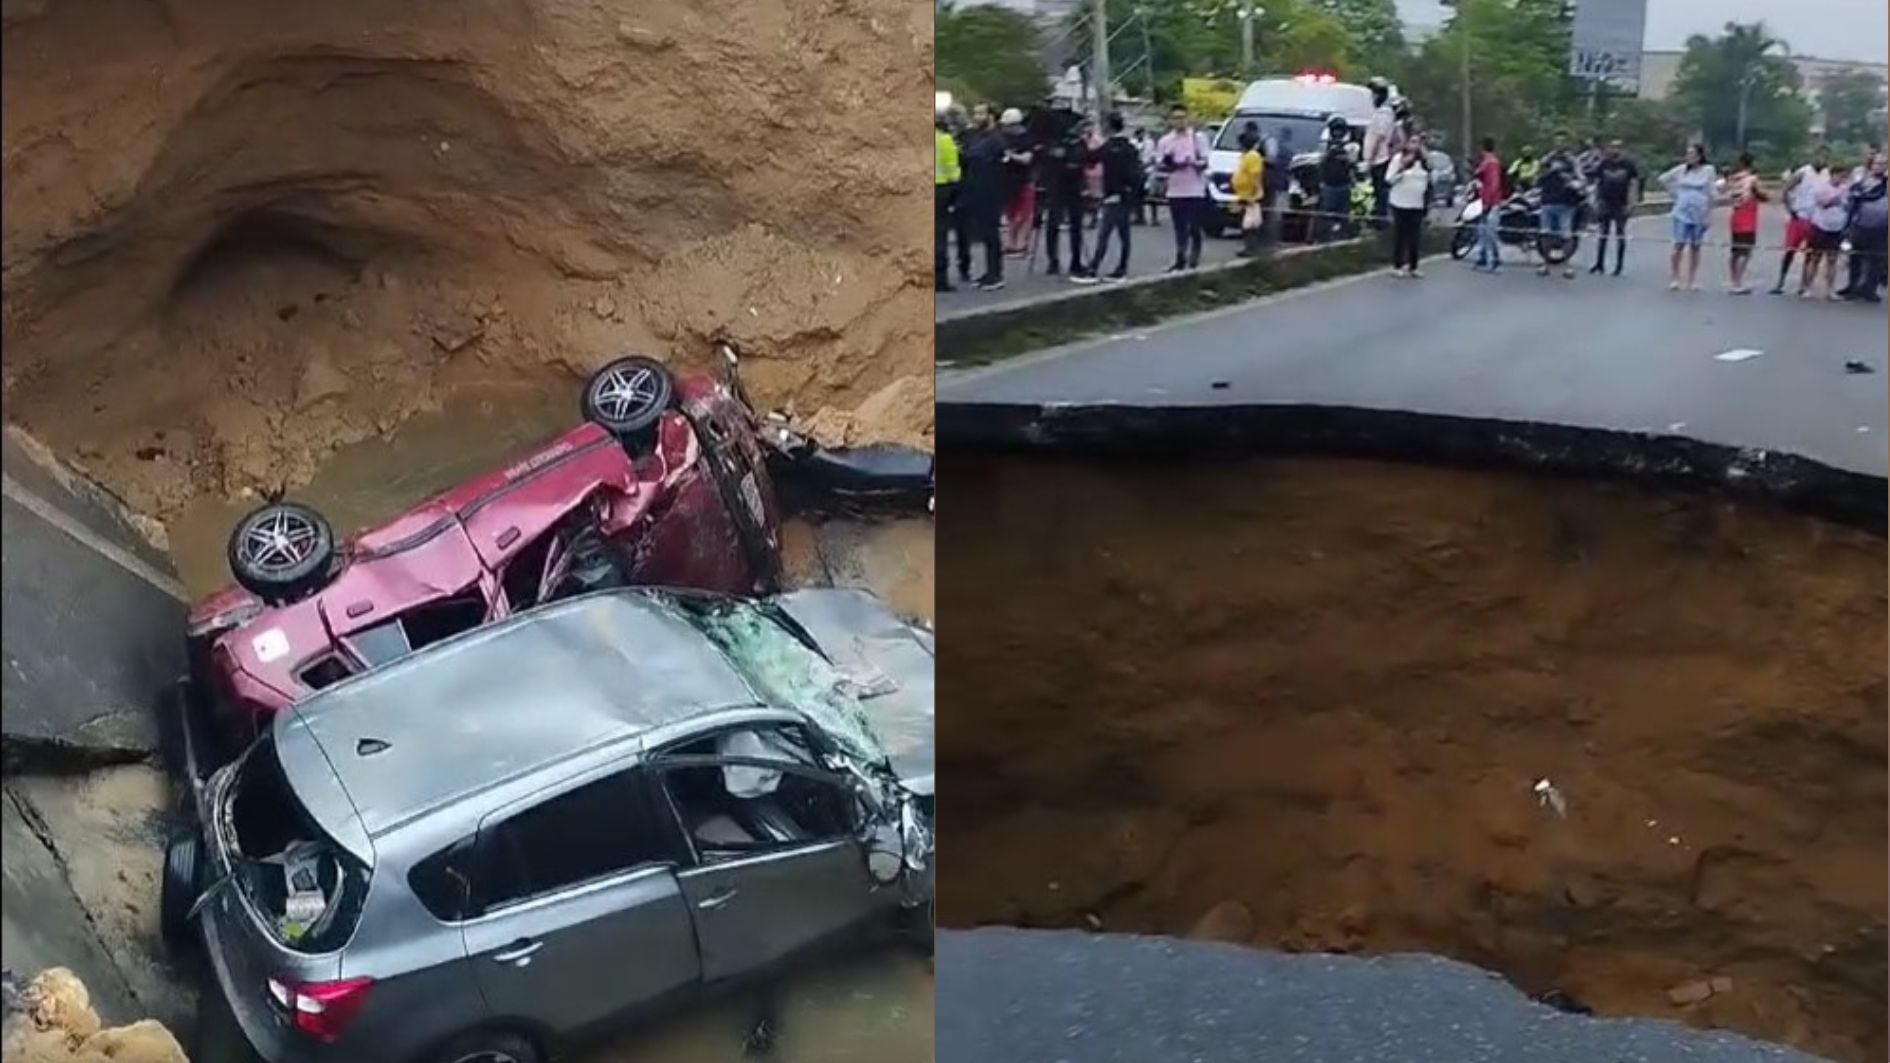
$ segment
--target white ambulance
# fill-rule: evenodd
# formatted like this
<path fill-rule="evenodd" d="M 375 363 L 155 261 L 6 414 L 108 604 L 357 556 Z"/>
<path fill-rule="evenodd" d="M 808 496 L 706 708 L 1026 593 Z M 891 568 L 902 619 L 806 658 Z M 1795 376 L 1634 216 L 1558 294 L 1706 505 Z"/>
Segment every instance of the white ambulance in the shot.
<path fill-rule="evenodd" d="M 1293 180 L 1289 192 L 1289 211 L 1317 204 L 1317 188 L 1302 187 L 1302 177 L 1312 180 L 1325 147 L 1329 117 L 1341 114 L 1352 128 L 1354 141 L 1361 141 L 1374 109 L 1368 86 L 1342 82 L 1329 73 L 1308 72 L 1291 77 L 1260 79 L 1249 84 L 1212 143 L 1208 173 L 1209 193 L 1215 207 L 1208 217 L 1208 232 L 1217 236 L 1239 226 L 1230 179 L 1238 161 L 1240 132 L 1251 122 L 1263 139 L 1271 135 L 1280 139 L 1283 152 L 1292 159 Z M 1288 239 L 1300 238 L 1289 231 Z"/>

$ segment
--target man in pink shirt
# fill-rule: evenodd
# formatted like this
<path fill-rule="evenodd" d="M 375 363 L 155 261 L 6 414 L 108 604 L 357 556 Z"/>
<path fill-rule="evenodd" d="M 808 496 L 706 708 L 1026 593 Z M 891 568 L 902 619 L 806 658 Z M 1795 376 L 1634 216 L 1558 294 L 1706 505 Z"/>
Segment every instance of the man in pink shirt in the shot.
<path fill-rule="evenodd" d="M 1475 171 L 1477 193 L 1483 212 L 1478 228 L 1474 269 L 1494 271 L 1500 268 L 1501 260 L 1498 224 L 1499 206 L 1502 200 L 1503 167 L 1493 138 L 1485 137 L 1482 143 L 1482 154 Z"/>
<path fill-rule="evenodd" d="M 1166 176 L 1166 195 L 1175 234 L 1176 257 L 1168 272 L 1198 268 L 1204 240 L 1205 212 L 1208 208 L 1206 171 L 1208 166 L 1209 149 L 1204 137 L 1195 129 L 1186 108 L 1177 105 L 1170 110 L 1168 131 L 1156 145 L 1157 166 Z"/>

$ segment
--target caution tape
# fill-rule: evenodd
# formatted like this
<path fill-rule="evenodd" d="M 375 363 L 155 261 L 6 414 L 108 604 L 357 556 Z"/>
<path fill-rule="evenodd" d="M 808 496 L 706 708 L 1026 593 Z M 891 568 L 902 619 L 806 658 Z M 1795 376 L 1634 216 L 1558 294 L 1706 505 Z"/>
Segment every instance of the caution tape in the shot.
<path fill-rule="evenodd" d="M 1346 236 L 1363 235 L 1372 228 L 1376 220 L 1371 215 L 1288 208 L 1280 212 L 1280 221 L 1273 224 L 1314 225 L 1323 220 L 1338 228 L 1353 230 Z M 1709 221 L 1709 230 L 1718 229 L 1718 233 L 1710 232 L 1697 244 L 1700 248 L 1730 251 L 1737 247 L 1752 253 L 1812 252 L 1809 243 L 1794 247 L 1778 242 L 1734 245 L 1722 217 L 1716 226 Z M 1583 225 L 1574 232 L 1578 239 L 1624 240 L 1633 243 L 1653 243 L 1671 247 L 1676 243 L 1670 234 L 1650 235 L 1610 232 L 1603 235 L 1590 207 Z M 1539 225 L 1533 229 L 1499 225 L 1499 240 L 1506 246 L 1529 250 L 1551 231 Z M 1428 229 L 1466 226 L 1475 229 L 1481 222 L 1460 222 L 1454 217 L 1442 217 L 1434 210 L 1428 211 L 1424 225 Z M 1087 201 L 1079 218 L 1087 231 L 1099 228 L 1099 208 L 1093 201 Z M 1038 232 L 1047 228 L 1045 207 L 1039 202 L 1032 228 Z M 1212 213 L 1231 215 L 1238 213 L 1237 208 L 1218 202 L 1207 208 Z M 1631 207 L 1628 222 L 1652 218 L 1671 219 L 1668 215 L 1634 214 Z M 1846 255 L 1871 253 L 1844 246 L 1835 252 Z M 1390 222 L 1388 218 L 1379 223 L 1385 231 L 1389 231 Z M 1161 205 L 1145 201 L 1144 206 L 1157 207 Z M 1323 241 L 1306 240 L 1314 245 Z M 1821 255 L 1833 252 L 1819 251 Z"/>

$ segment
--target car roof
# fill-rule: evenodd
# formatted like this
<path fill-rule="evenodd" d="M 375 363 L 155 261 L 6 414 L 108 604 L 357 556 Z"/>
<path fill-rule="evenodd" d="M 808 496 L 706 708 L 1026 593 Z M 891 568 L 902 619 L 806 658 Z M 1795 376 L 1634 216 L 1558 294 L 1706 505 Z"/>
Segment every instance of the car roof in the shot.
<path fill-rule="evenodd" d="M 274 735 L 284 772 L 318 822 L 339 840 L 378 835 L 439 807 L 592 750 L 695 715 L 759 704 L 755 692 L 718 650 L 657 592 L 636 588 L 607 591 L 559 602 L 426 648 L 398 662 L 329 688 L 277 715 Z"/>

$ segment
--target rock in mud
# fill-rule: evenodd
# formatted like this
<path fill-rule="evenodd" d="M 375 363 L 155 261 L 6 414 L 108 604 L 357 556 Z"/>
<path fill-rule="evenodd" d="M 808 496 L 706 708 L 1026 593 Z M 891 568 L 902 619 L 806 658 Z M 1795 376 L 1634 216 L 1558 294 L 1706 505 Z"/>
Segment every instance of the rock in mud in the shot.
<path fill-rule="evenodd" d="M 335 365 L 332 359 L 324 352 L 315 352 L 307 361 L 298 382 L 294 401 L 298 410 L 306 410 L 330 398 L 344 395 L 349 389 L 349 380 Z"/>
<path fill-rule="evenodd" d="M 1246 905 L 1236 901 L 1228 900 L 1215 905 L 1199 918 L 1187 934 L 1191 939 L 1232 943 L 1245 943 L 1251 940 L 1254 930 L 1254 919 L 1251 911 Z"/>
<path fill-rule="evenodd" d="M 147 1019 L 122 1027 L 105 1029 L 92 1007 L 86 986 L 65 968 L 52 968 L 38 974 L 21 993 L 21 1013 L 8 1024 L 0 1052 L 9 1063 L 189 1063 L 175 1037 L 161 1024 Z"/>

